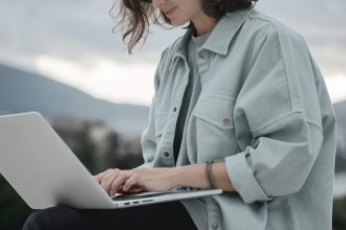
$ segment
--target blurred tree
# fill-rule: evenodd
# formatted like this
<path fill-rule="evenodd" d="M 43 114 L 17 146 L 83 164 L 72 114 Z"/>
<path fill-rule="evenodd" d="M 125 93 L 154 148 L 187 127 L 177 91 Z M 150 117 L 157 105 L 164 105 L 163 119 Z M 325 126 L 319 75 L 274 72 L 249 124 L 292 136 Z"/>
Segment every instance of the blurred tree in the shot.
<path fill-rule="evenodd" d="M 17 230 L 21 229 L 26 219 L 33 211 L 31 208 L 29 208 L 16 192 L 0 174 L 0 230 Z"/>
<path fill-rule="evenodd" d="M 346 230 L 346 196 L 343 197 L 334 199 L 333 210 L 333 229 L 336 230 Z"/>
<path fill-rule="evenodd" d="M 84 132 L 82 137 L 80 141 L 72 148 L 72 150 L 75 154 L 77 157 L 89 171 L 93 174 L 97 173 L 96 172 L 94 156 L 95 148 L 94 144 L 92 143 L 88 134 L 88 132 Z"/>

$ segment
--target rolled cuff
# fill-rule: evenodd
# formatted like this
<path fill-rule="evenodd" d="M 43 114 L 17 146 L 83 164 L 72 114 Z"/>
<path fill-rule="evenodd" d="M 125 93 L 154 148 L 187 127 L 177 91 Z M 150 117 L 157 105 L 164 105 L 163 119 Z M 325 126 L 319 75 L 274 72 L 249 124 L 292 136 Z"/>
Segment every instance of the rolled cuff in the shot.
<path fill-rule="evenodd" d="M 252 203 L 258 201 L 267 201 L 272 199 L 272 197 L 267 196 L 255 177 L 252 169 L 249 165 L 246 158 L 247 152 L 242 152 L 235 155 L 231 156 L 225 158 L 226 170 L 229 177 L 234 188 L 239 194 L 242 198 L 245 203 Z"/>

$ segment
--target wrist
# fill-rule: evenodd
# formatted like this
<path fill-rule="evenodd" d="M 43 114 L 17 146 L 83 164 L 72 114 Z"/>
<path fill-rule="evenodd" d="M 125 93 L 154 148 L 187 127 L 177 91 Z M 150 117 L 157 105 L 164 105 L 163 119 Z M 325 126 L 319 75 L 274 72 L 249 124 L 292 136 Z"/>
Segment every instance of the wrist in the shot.
<path fill-rule="evenodd" d="M 206 173 L 205 168 L 206 164 L 194 164 L 196 165 L 192 165 L 177 167 L 173 168 L 172 172 L 173 172 L 171 179 L 174 184 L 174 187 L 179 186 L 189 187 L 193 187 L 203 189 L 209 189 L 209 182 Z"/>
<path fill-rule="evenodd" d="M 172 188 L 174 187 L 181 186 L 185 186 L 184 183 L 183 178 L 182 180 L 184 173 L 183 167 L 173 167 L 172 169 L 171 167 L 171 172 L 169 180 L 170 180 L 172 184 Z"/>

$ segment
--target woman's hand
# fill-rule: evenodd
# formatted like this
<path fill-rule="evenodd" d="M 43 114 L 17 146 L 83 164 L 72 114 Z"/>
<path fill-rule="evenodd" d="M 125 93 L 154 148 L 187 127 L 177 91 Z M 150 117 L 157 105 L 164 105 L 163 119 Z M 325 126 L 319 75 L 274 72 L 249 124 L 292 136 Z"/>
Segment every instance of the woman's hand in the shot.
<path fill-rule="evenodd" d="M 96 181 L 101 185 L 110 196 L 114 196 L 117 193 L 122 193 L 123 191 L 123 187 L 126 181 L 127 180 L 132 176 L 133 172 L 134 171 L 128 170 L 121 170 L 117 168 L 113 169 L 109 169 L 95 176 Z M 139 192 L 143 190 L 141 189 L 132 187 L 134 188 L 126 192 Z"/>
<path fill-rule="evenodd" d="M 166 191 L 171 189 L 179 185 L 177 182 L 177 175 L 176 168 L 137 168 L 132 170 L 132 176 L 127 179 L 123 187 L 124 192 L 132 191 L 134 189 L 140 189 L 148 191 Z"/>
<path fill-rule="evenodd" d="M 96 180 L 105 190 L 110 196 L 114 196 L 116 193 L 120 193 L 127 192 L 125 193 L 139 192 L 144 190 L 149 191 L 166 191 L 175 187 L 179 185 L 176 182 L 176 171 L 172 168 L 138 168 L 131 170 L 122 170 L 115 168 L 117 169 L 109 169 L 95 176 Z"/>
<path fill-rule="evenodd" d="M 199 163 L 201 164 L 196 164 L 178 167 L 166 168 L 136 168 L 132 170 L 109 169 L 104 172 L 97 175 L 96 179 L 101 186 L 112 196 L 119 192 L 122 193 L 124 192 L 129 193 L 143 191 L 143 190 L 150 191 L 166 191 L 178 186 L 182 186 L 193 187 L 203 189 L 210 189 L 210 183 L 206 173 L 206 163 Z M 224 162 L 213 163 L 212 172 L 215 178 L 217 187 L 225 191 L 235 192 L 233 185 L 227 173 L 226 167 Z"/>

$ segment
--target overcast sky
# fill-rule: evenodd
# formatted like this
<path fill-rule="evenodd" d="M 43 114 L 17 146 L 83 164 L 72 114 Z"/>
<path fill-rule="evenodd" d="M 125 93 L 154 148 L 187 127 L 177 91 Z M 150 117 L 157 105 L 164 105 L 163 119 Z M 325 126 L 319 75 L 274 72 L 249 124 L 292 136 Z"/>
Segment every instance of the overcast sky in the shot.
<path fill-rule="evenodd" d="M 120 103 L 132 103 L 149 105 L 153 92 L 152 78 L 161 51 L 172 43 L 174 39 L 182 35 L 184 30 L 180 28 L 169 30 L 156 26 L 152 30 L 146 43 L 141 49 L 135 49 L 133 56 L 127 55 L 121 39 L 121 33 L 113 34 L 111 31 L 114 24 L 107 12 L 115 0 L 27 0 L 23 1 L 15 0 L 0 0 L 0 62 L 38 72 L 57 80 L 74 86 L 97 97 Z M 341 95 L 346 87 L 346 14 L 346 1 L 342 0 L 265 0 L 260 0 L 256 7 L 260 10 L 272 16 L 302 34 L 306 39 L 310 49 L 326 77 L 332 96 L 336 98 L 346 98 L 346 94 Z"/>

